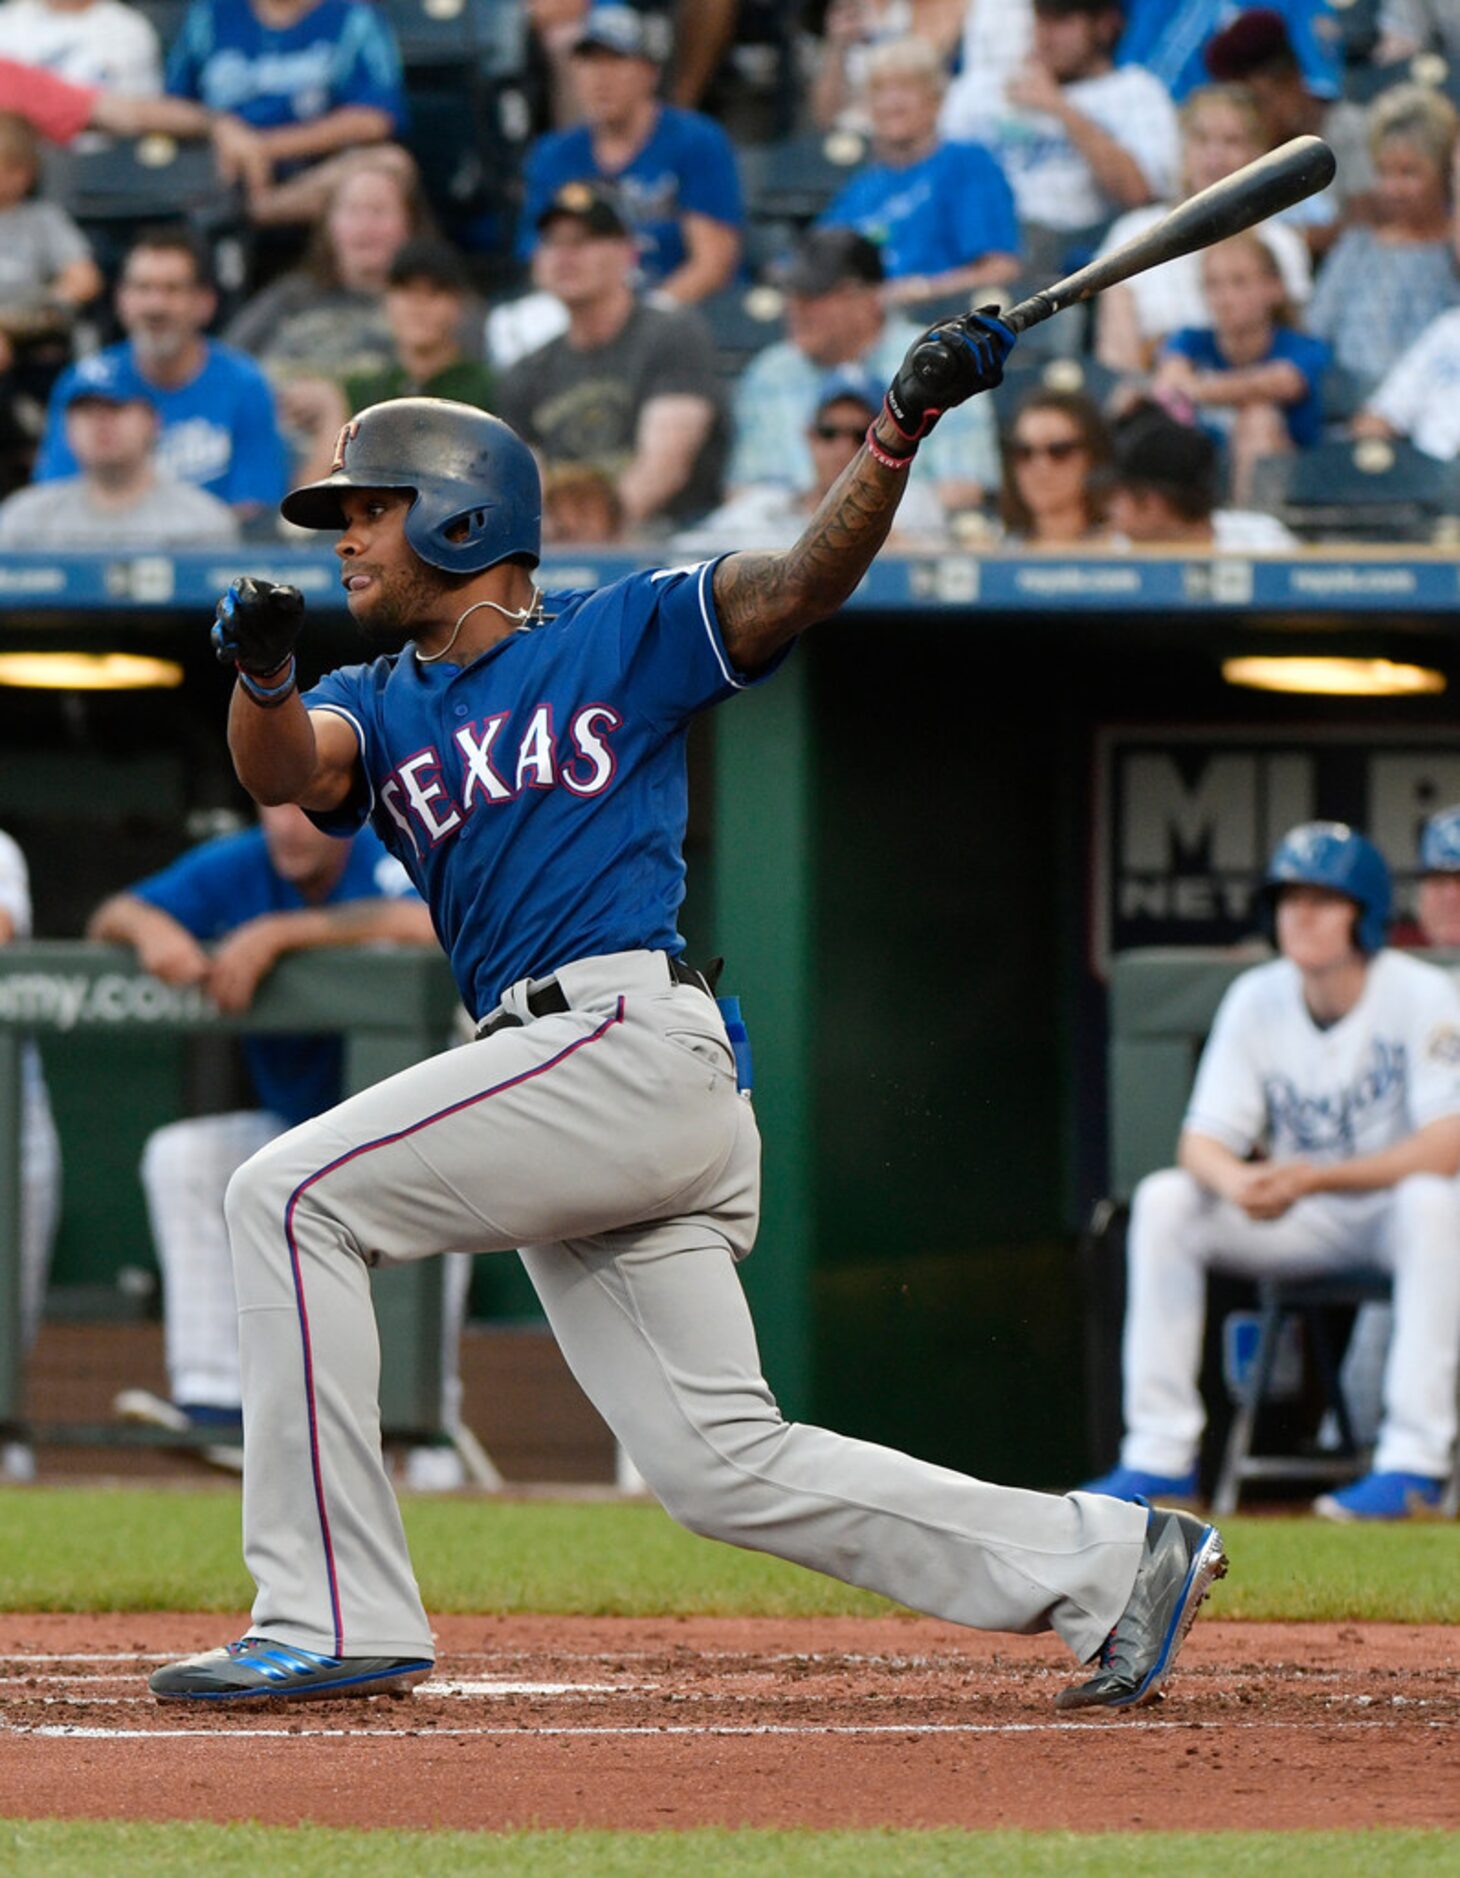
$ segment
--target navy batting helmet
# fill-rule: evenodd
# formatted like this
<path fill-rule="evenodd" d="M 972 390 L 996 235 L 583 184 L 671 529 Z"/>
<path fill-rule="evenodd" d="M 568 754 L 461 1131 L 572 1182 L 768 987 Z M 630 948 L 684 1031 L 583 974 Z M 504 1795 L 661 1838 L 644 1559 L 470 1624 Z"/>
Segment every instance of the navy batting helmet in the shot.
<path fill-rule="evenodd" d="M 1354 941 L 1365 954 L 1378 951 L 1383 945 L 1391 907 L 1391 877 L 1383 857 L 1372 843 L 1344 823 L 1318 821 L 1303 824 L 1289 831 L 1276 847 L 1264 878 L 1263 894 L 1270 911 L 1281 888 L 1288 884 L 1305 884 L 1326 888 L 1352 898 L 1359 910 Z"/>
<path fill-rule="evenodd" d="M 339 492 L 350 488 L 409 490 L 414 496 L 405 521 L 406 541 L 421 560 L 448 573 L 478 573 L 514 556 L 538 565 L 541 534 L 541 489 L 537 466 L 529 448 L 507 424 L 474 406 L 442 399 L 409 396 L 372 405 L 355 417 L 341 431 L 330 476 L 288 493 L 280 507 L 285 519 L 306 528 L 341 531 L 346 525 Z"/>
<path fill-rule="evenodd" d="M 1460 804 L 1430 816 L 1422 829 L 1419 847 L 1419 868 L 1422 873 L 1445 873 L 1460 872 Z"/>

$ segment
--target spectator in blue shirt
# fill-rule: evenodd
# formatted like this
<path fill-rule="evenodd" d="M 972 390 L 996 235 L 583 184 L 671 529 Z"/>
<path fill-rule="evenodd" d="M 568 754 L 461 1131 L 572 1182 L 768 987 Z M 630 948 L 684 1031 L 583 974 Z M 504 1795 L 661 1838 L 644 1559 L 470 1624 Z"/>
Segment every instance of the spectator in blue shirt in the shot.
<path fill-rule="evenodd" d="M 1320 380 L 1332 357 L 1325 342 L 1289 327 L 1281 271 L 1271 248 L 1250 229 L 1204 252 L 1202 266 L 1203 289 L 1213 324 L 1204 328 L 1181 328 L 1167 341 L 1154 380 L 1155 395 L 1182 415 L 1182 406 L 1206 428 L 1227 440 L 1232 499 L 1237 507 L 1250 507 L 1252 468 L 1257 459 L 1315 444 L 1321 435 Z"/>
<path fill-rule="evenodd" d="M 286 454 L 277 424 L 272 393 L 259 367 L 244 354 L 203 336 L 217 305 L 202 255 L 184 229 L 168 227 L 142 233 L 127 255 L 117 291 L 117 311 L 127 338 L 98 356 L 113 363 L 119 391 L 134 390 L 156 407 L 159 417 L 157 464 L 166 475 L 197 485 L 229 504 L 242 521 L 277 506 L 286 487 Z M 73 476 L 78 469 L 65 435 L 64 416 L 76 367 L 57 379 L 34 472 L 37 482 Z"/>
<path fill-rule="evenodd" d="M 1125 29 L 1117 49 L 1118 64 L 1137 63 L 1158 76 L 1178 102 L 1208 78 L 1203 51 L 1212 37 L 1231 23 L 1244 9 L 1237 0 L 1127 0 Z M 1331 100 L 1339 95 L 1341 74 L 1337 30 L 1329 0 L 1273 0 L 1269 10 L 1280 16 L 1308 87 L 1313 94 Z"/>
<path fill-rule="evenodd" d="M 167 58 L 167 91 L 200 103 L 218 115 L 213 137 L 225 180 L 243 185 L 251 218 L 256 222 L 307 221 L 316 206 L 316 196 L 286 181 L 344 150 L 389 139 L 404 122 L 405 104 L 399 51 L 386 18 L 369 0 L 193 0 Z"/>
<path fill-rule="evenodd" d="M 519 237 L 519 256 L 529 258 L 536 244 L 539 217 L 564 184 L 592 179 L 612 185 L 637 240 L 641 283 L 679 304 L 694 304 L 730 284 L 740 264 L 744 215 L 732 144 L 708 116 L 657 101 L 656 90 L 668 46 L 663 19 L 615 4 L 590 10 L 575 42 L 572 63 L 584 124 L 540 138 L 528 151 Z"/>
<path fill-rule="evenodd" d="M 1012 190 L 996 158 L 979 143 L 941 141 L 937 123 L 945 87 L 944 65 L 933 46 L 912 36 L 875 49 L 867 60 L 866 98 L 871 122 L 873 157 L 843 189 L 821 219 L 825 224 L 852 227 L 878 245 L 882 256 L 888 305 L 966 298 L 973 289 L 1007 284 L 1018 275 L 1020 241 Z"/>

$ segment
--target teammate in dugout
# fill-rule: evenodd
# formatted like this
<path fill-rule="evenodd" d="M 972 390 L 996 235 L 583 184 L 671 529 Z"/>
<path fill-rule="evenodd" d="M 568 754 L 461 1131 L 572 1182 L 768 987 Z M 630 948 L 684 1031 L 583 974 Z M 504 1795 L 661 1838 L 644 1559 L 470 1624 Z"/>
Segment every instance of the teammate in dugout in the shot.
<path fill-rule="evenodd" d="M 1393 1337 L 1384 1371 L 1384 1412 L 1370 1474 L 1314 1502 L 1318 1514 L 1341 1521 L 1401 1519 L 1439 1505 L 1456 1438 L 1456 1384 L 1460 1345 L 1460 994 L 1445 971 L 1383 946 L 1390 903 L 1389 873 L 1376 847 L 1343 824 L 1315 822 L 1291 830 L 1275 851 L 1263 887 L 1282 957 L 1241 974 L 1223 999 L 1200 1064 L 1178 1147 L 1178 1167 L 1149 1175 L 1136 1190 L 1128 1239 L 1129 1284 L 1124 1345 L 1125 1438 L 1119 1466 L 1085 1490 L 1122 1495 L 1194 1495 L 1203 1410 L 1198 1386 L 1207 1268 L 1300 1275 L 1378 1266 L 1393 1274 Z M 1248 1158 L 1263 1143 L 1270 1158 Z"/>
<path fill-rule="evenodd" d="M 202 986 L 221 1011 L 244 1012 L 278 961 L 293 952 L 381 942 L 435 948 L 429 915 L 402 868 L 368 829 L 347 843 L 323 836 L 299 809 L 290 805 L 262 809 L 257 827 L 205 840 L 156 873 L 103 900 L 87 921 L 88 938 L 132 946 L 144 968 L 167 984 Z M 231 1176 L 270 1139 L 337 1104 L 343 1081 L 343 1040 L 334 1034 L 251 1034 L 241 1040 L 256 1106 L 227 1113 L 188 1116 L 155 1130 L 147 1139 L 140 1170 L 163 1286 L 168 1400 L 136 1387 L 120 1392 L 113 1407 L 125 1419 L 212 1438 L 201 1458 L 233 1471 L 242 1466 L 237 1310 L 224 1217 L 224 1196 Z M 459 1329 L 470 1279 L 469 1260 L 450 1259 L 443 1283 L 443 1426 L 454 1431 L 460 1420 Z M 461 1485 L 459 1457 L 451 1449 L 417 1448 L 407 1456 L 407 1482 L 415 1487 Z"/>
<path fill-rule="evenodd" d="M 153 1674 L 159 1698 L 212 1700 L 402 1690 L 430 1673 L 433 1643 L 379 1449 L 377 1349 L 368 1268 L 450 1251 L 518 1249 L 570 1367 L 656 1495 L 691 1530 L 797 1561 L 936 1615 L 984 1629 L 1058 1633 L 1094 1675 L 1055 1698 L 1061 1708 L 1134 1705 L 1156 1696 L 1204 1595 L 1227 1562 L 1215 1527 L 1104 1496 L 1010 1490 L 781 1417 L 761 1370 L 736 1263 L 751 1251 L 758 1215 L 759 1139 L 710 986 L 680 958 L 688 719 L 774 672 L 797 635 L 844 603 L 889 532 L 914 452 L 943 411 L 998 383 L 1015 335 L 994 318 L 972 313 L 930 329 L 908 353 L 860 450 L 792 548 L 631 575 L 597 591 L 539 592 L 539 489 L 531 453 L 499 419 L 443 401 L 403 399 L 367 409 L 342 434 L 333 475 L 286 498 L 290 521 L 335 532 L 350 612 L 381 655 L 329 675 L 302 700 L 293 673 L 303 601 L 296 591 L 238 582 L 220 605 L 214 644 L 239 669 L 228 733 L 240 779 L 263 802 L 299 801 L 321 824 L 347 833 L 368 816 L 426 898 L 482 1041 L 414 1067 L 271 1143 L 234 1178 L 227 1201 L 240 1315 L 245 1432 L 244 1548 L 258 1590 L 247 1637 Z"/>
<path fill-rule="evenodd" d="M 1417 923 L 1396 922 L 1394 943 L 1460 950 L 1460 807 L 1459 803 L 1428 816 L 1421 831 L 1416 859 L 1419 875 L 1415 910 Z M 1351 1428 L 1360 1446 L 1372 1446 L 1383 1414 L 1383 1378 L 1393 1331 L 1393 1309 L 1390 1303 L 1373 1301 L 1359 1307 L 1339 1373 Z M 1337 1419 L 1330 1414 L 1319 1431 L 1320 1445 L 1337 1445 Z M 1460 971 L 1448 966 L 1447 974 L 1460 989 Z"/>

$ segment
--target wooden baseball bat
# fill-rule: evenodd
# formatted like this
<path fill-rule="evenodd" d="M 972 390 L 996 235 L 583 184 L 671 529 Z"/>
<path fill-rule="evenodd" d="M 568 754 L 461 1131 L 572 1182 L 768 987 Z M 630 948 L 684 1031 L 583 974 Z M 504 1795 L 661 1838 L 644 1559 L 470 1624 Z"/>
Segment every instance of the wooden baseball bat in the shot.
<path fill-rule="evenodd" d="M 1337 167 L 1333 152 L 1323 140 L 1312 135 L 1296 138 L 1187 199 L 1145 232 L 1065 278 L 1007 309 L 1000 318 L 1018 333 L 1138 273 L 1223 240 L 1318 192 L 1332 181 Z"/>

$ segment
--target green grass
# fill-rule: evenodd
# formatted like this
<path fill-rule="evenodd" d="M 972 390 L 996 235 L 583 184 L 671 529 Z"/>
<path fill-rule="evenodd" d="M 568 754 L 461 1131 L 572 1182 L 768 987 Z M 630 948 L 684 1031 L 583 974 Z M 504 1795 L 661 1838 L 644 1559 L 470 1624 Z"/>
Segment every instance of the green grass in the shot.
<path fill-rule="evenodd" d="M 437 1613 L 739 1614 L 795 1617 L 887 1611 L 884 1601 L 780 1561 L 696 1539 L 652 1506 L 422 1499 L 405 1503 L 406 1522 L 427 1607 Z M 31 1488 L 0 1490 L 0 1609 L 15 1611 L 242 1610 L 252 1594 L 239 1554 L 239 1500 L 233 1492 Z M 1238 1618 L 1460 1622 L 1460 1524 L 1417 1522 L 1397 1527 L 1343 1528 L 1308 1519 L 1236 1518 L 1223 1523 L 1234 1567 L 1210 1607 L 1219 1615 Z"/>
<path fill-rule="evenodd" d="M 1220 1874 L 1222 1878 L 1300 1878 L 1308 1872 L 1326 1878 L 1428 1878 L 1460 1870 L 1460 1837 L 1436 1832 L 1125 1834 L 910 1832 L 779 1832 L 703 1830 L 654 1834 L 556 1831 L 505 1834 L 357 1832 L 255 1826 L 149 1825 L 49 1821 L 0 1824 L 0 1870 L 80 1878 L 161 1878 L 287 1870 L 293 1878 L 335 1878 L 420 1871 L 442 1878 L 458 1874 L 532 1874 L 532 1878 L 676 1878 L 728 1873 L 740 1878 L 893 1878 L 990 1873 L 1002 1878 L 1061 1878 L 1110 1873 L 1112 1878 L 1168 1878 L 1169 1873 Z"/>

